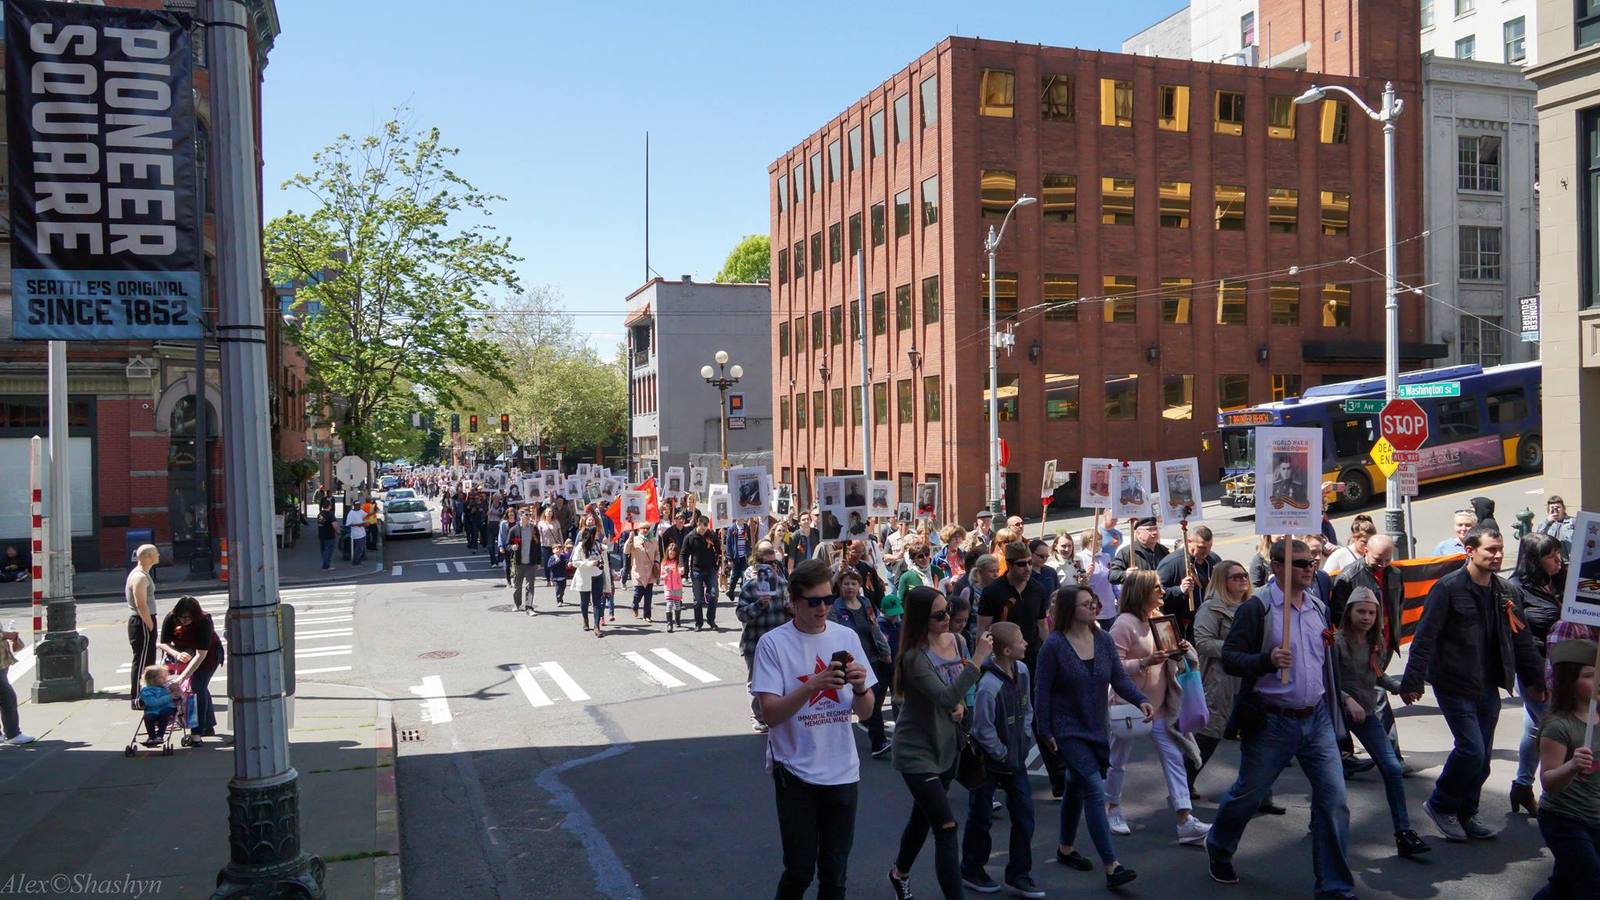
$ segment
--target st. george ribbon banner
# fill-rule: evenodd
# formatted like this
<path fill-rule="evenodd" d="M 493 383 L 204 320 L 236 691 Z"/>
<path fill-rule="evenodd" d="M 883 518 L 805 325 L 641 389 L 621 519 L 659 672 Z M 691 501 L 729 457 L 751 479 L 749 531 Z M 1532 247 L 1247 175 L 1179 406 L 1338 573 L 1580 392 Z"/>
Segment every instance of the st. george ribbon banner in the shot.
<path fill-rule="evenodd" d="M 9 155 L 13 339 L 57 340 L 192 339 L 201 334 L 201 284 L 191 43 L 187 18 L 165 12 L 30 0 L 5 0 L 6 104 Z"/>

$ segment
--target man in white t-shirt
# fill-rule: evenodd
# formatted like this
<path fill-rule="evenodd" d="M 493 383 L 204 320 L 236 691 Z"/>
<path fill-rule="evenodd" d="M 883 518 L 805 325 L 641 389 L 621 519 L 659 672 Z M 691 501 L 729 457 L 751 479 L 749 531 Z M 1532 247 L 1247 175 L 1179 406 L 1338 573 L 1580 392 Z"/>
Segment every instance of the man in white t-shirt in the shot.
<path fill-rule="evenodd" d="M 366 527 L 367 515 L 362 505 L 351 505 L 348 511 L 345 524 L 350 533 L 352 565 L 357 566 L 362 564 L 366 552 L 367 540 L 367 531 Z"/>
<path fill-rule="evenodd" d="M 804 898 L 815 873 L 819 884 L 818 900 L 844 897 L 848 860 L 853 838 L 860 764 L 851 719 L 852 714 L 864 721 L 873 714 L 875 676 L 864 663 L 866 656 L 855 630 L 827 619 L 834 596 L 830 569 L 823 560 L 808 560 L 798 565 L 788 581 L 792 620 L 764 634 L 756 647 L 750 690 L 759 701 L 768 730 L 767 767 L 774 780 L 784 868 L 775 897 L 781 900 Z"/>

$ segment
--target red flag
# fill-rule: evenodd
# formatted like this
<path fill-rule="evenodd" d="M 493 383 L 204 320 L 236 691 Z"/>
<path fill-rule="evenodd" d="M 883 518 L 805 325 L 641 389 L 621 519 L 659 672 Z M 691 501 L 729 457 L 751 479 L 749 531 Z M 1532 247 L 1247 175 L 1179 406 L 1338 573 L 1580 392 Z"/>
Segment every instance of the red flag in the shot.
<path fill-rule="evenodd" d="M 632 489 L 646 492 L 645 519 L 646 523 L 654 524 L 659 522 L 658 500 L 655 479 L 652 477 Z M 619 535 L 624 532 L 624 524 L 621 517 L 621 497 L 619 496 L 608 505 L 605 514 L 611 521 L 615 528 L 615 533 Z"/>

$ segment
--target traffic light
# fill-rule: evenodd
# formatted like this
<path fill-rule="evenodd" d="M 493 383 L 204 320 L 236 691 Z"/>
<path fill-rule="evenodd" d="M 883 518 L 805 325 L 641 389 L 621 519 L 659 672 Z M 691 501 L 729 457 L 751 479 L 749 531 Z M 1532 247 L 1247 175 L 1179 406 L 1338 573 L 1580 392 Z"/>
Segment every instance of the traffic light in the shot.
<path fill-rule="evenodd" d="M 500 414 L 500 433 L 505 434 L 509 434 L 510 430 L 510 418 L 509 414 Z"/>
<path fill-rule="evenodd" d="M 469 416 L 469 433 L 478 433 L 478 416 L 474 414 Z"/>
<path fill-rule="evenodd" d="M 456 434 L 460 432 L 460 418 L 459 414 L 451 414 L 450 421 L 450 431 L 452 434 Z"/>

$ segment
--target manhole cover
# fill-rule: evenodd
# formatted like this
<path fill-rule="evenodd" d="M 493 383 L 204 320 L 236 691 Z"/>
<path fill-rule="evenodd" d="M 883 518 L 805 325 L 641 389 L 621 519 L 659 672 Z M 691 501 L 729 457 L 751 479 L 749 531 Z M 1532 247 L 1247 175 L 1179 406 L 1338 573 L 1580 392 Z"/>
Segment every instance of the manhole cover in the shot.
<path fill-rule="evenodd" d="M 489 607 L 487 611 L 494 612 L 510 612 L 515 611 L 516 607 L 512 604 L 502 604 Z"/>
<path fill-rule="evenodd" d="M 419 654 L 418 659 L 431 659 L 436 660 L 453 658 L 459 655 L 459 651 L 449 650 L 436 650 L 429 651 Z"/>
<path fill-rule="evenodd" d="M 423 739 L 423 733 L 421 729 L 400 729 L 398 733 L 400 742 L 421 742 Z"/>

